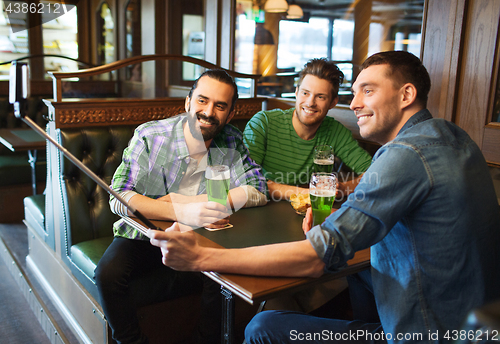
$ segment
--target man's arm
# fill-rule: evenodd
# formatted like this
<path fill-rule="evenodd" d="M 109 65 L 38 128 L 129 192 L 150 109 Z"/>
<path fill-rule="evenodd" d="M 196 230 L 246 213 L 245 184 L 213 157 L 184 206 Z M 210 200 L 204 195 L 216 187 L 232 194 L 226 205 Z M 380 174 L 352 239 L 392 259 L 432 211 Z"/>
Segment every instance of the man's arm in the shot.
<path fill-rule="evenodd" d="M 240 273 L 252 275 L 271 276 L 317 277 L 323 274 L 324 264 L 308 240 L 238 249 L 231 249 L 203 247 L 197 244 L 195 234 L 191 232 L 179 232 L 178 224 L 175 224 L 165 232 L 155 231 L 150 232 L 152 244 L 161 248 L 163 256 L 163 263 L 176 270 L 189 271 L 215 271 L 223 273 Z"/>
<path fill-rule="evenodd" d="M 132 206 L 138 210 L 148 218 L 153 219 L 171 221 L 178 221 L 185 224 L 200 226 L 205 226 L 210 223 L 221 220 L 229 216 L 229 207 L 233 209 L 239 209 L 245 206 L 250 202 L 252 206 L 263 205 L 267 202 L 266 197 L 251 186 L 236 187 L 228 192 L 228 207 L 216 204 L 207 203 L 208 199 L 207 194 L 203 194 L 194 196 L 187 196 L 175 193 L 171 193 L 165 196 L 155 199 L 129 191 L 122 195 L 128 202 Z M 114 198 L 111 202 L 111 209 L 113 213 L 121 215 L 134 216 Z M 223 225 L 226 223 L 218 223 Z"/>
<path fill-rule="evenodd" d="M 356 173 L 359 174 L 363 173 L 370 167 L 372 158 L 368 152 L 359 146 L 359 144 L 352 135 L 351 131 L 337 121 L 333 121 L 330 132 L 332 141 L 329 142 L 334 148 L 335 155 L 339 157 L 348 167 Z"/>
<path fill-rule="evenodd" d="M 277 183 L 270 180 L 268 182 L 268 186 L 270 198 L 274 201 L 285 200 L 290 200 L 290 196 L 293 194 L 309 194 L 309 190 L 310 189 L 296 186 Z M 338 183 L 337 191 L 336 195 L 341 198 L 345 195 L 346 196 L 353 192 L 357 185 L 358 185 L 362 175 L 347 181 Z"/>
<path fill-rule="evenodd" d="M 150 219 L 173 221 L 178 221 L 184 224 L 195 226 L 205 226 L 221 220 L 229 216 L 226 207 L 216 202 L 208 202 L 207 195 L 191 196 L 192 202 L 187 202 L 187 196 L 180 195 L 185 203 L 175 201 L 175 196 L 168 199 L 164 197 L 157 199 L 153 199 L 143 195 L 137 194 L 130 198 L 129 202 L 131 206 L 137 209 L 146 217 Z"/>
<path fill-rule="evenodd" d="M 289 185 L 277 183 L 270 180 L 268 180 L 267 185 L 268 185 L 269 193 L 271 200 L 275 201 L 284 200 L 290 200 L 290 196 L 293 194 L 308 194 L 310 189 L 296 186 Z"/>
<path fill-rule="evenodd" d="M 247 123 L 245 128 L 243 132 L 243 141 L 245 145 L 248 149 L 251 157 L 257 164 L 262 165 L 266 152 L 268 119 L 264 111 L 261 111 L 254 115 Z"/>

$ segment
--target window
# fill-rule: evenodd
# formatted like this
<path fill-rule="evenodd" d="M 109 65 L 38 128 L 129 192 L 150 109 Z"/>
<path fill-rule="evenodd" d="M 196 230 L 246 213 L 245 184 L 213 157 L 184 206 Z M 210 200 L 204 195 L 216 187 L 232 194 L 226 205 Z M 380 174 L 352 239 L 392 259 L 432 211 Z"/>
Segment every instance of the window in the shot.
<path fill-rule="evenodd" d="M 253 73 L 254 44 L 255 30 L 256 25 L 255 20 L 247 18 L 246 14 L 242 13 L 237 16 L 235 39 L 238 43 L 236 46 L 235 55 L 235 70 L 242 73 L 246 73 L 250 74 Z"/>
<path fill-rule="evenodd" d="M 43 54 L 58 55 L 74 59 L 78 59 L 78 47 L 77 36 L 78 32 L 77 21 L 77 7 L 74 5 L 68 5 L 66 3 L 61 11 L 66 14 L 60 15 L 46 11 L 42 15 Z M 64 72 L 78 70 L 78 62 L 68 59 L 57 57 L 44 57 L 44 66 L 45 72 L 52 71 L 60 71 Z M 51 79 L 49 75 L 45 74 L 47 79 Z M 49 3 L 45 1 L 41 3 Z"/>
<path fill-rule="evenodd" d="M 182 49 L 182 55 L 189 56 L 203 60 L 205 55 L 205 32 L 203 31 L 204 27 L 203 16 L 190 14 L 183 14 L 182 19 L 182 36 L 183 40 Z M 202 67 L 194 65 L 190 63 L 183 63 L 182 70 L 182 79 L 192 81 L 196 80 L 203 72 Z"/>
<path fill-rule="evenodd" d="M 309 22 L 305 22 L 285 20 L 281 20 L 279 26 L 279 35 L 278 56 L 277 65 L 279 69 L 286 69 L 293 68 L 297 71 L 300 71 L 306 62 L 313 58 L 328 56 L 327 48 L 328 50 L 327 42 L 329 27 L 329 20 L 324 18 L 311 18 Z"/>
<path fill-rule="evenodd" d="M 125 9 L 125 24 L 126 46 L 126 58 L 128 58 L 141 55 L 141 27 L 140 0 L 129 0 Z M 142 81 L 142 71 L 141 64 L 137 64 L 126 67 L 126 80 L 135 81 Z"/>
<path fill-rule="evenodd" d="M 27 56 L 29 52 L 28 37 L 28 17 L 27 13 L 10 13 L 5 11 L 6 7 L 9 3 L 0 1 L 1 12 L 0 19 L 0 63 L 4 62 L 8 62 L 15 59 Z M 10 63 L 0 65 L 0 80 L 9 80 L 9 75 Z"/>
<path fill-rule="evenodd" d="M 103 2 L 99 9 L 97 15 L 98 31 L 98 64 L 107 64 L 112 62 L 115 60 L 115 56 L 114 29 L 114 22 L 112 17 L 110 8 L 106 2 Z"/>
<path fill-rule="evenodd" d="M 127 58 L 141 55 L 141 17 L 140 8 L 141 10 L 140 0 L 130 0 L 126 6 L 125 15 L 125 21 L 126 43 L 126 56 Z"/>

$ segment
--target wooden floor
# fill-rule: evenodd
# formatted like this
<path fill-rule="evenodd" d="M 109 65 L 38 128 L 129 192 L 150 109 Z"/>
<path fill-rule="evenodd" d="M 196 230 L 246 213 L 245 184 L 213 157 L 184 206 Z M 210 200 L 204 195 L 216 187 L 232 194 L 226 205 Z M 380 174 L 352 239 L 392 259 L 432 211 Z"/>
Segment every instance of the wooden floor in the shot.
<path fill-rule="evenodd" d="M 42 344 L 59 343 L 75 344 L 79 342 L 67 327 L 55 308 L 45 295 L 35 279 L 26 268 L 26 257 L 29 251 L 28 247 L 27 230 L 24 224 L 0 224 L 1 251 L 0 259 L 0 342 L 10 344 L 24 344 L 31 343 Z"/>

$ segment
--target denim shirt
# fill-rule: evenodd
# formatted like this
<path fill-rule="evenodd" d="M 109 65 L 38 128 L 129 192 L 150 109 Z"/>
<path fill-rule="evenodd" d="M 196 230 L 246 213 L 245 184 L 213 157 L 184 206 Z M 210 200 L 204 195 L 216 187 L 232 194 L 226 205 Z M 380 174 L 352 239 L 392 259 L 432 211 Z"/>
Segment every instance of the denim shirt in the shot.
<path fill-rule="evenodd" d="M 486 162 L 478 147 L 461 128 L 443 119 L 433 119 L 428 110 L 422 110 L 410 118 L 393 141 L 387 143 L 376 152 L 371 166 L 364 175 L 355 191 L 342 206 L 321 225 L 311 229 L 307 236 L 326 265 L 326 272 L 338 271 L 353 257 L 354 252 L 371 246 L 371 270 L 374 292 L 382 326 L 390 342 L 410 342 L 414 340 L 400 340 L 397 335 L 414 334 L 415 341 L 435 342 L 434 334 L 442 341 L 447 334 L 451 336 L 454 329 L 459 331 L 470 310 L 500 296 L 500 210 Z"/>

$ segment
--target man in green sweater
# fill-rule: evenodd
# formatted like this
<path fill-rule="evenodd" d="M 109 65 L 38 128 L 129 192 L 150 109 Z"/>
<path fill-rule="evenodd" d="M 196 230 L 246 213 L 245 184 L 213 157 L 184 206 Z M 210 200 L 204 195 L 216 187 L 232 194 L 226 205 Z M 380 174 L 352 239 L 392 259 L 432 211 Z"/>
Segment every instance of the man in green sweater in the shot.
<path fill-rule="evenodd" d="M 275 200 L 284 199 L 289 199 L 291 194 L 309 193 L 308 187 L 302 187 L 308 184 L 312 171 L 314 147 L 320 145 L 329 145 L 333 147 L 334 153 L 340 159 L 357 174 L 361 174 L 371 165 L 371 156 L 359 146 L 349 130 L 333 118 L 326 115 L 337 103 L 339 86 L 343 79 L 343 74 L 333 62 L 325 59 L 313 59 L 306 63 L 301 73 L 296 91 L 296 107 L 286 110 L 277 109 L 258 112 L 248 123 L 244 131 L 244 143 L 248 147 L 250 155 L 255 162 L 261 165 L 267 178 L 270 197 Z M 341 196 L 354 190 L 360 177 L 350 178 L 348 182 L 340 183 L 338 188 Z"/>

